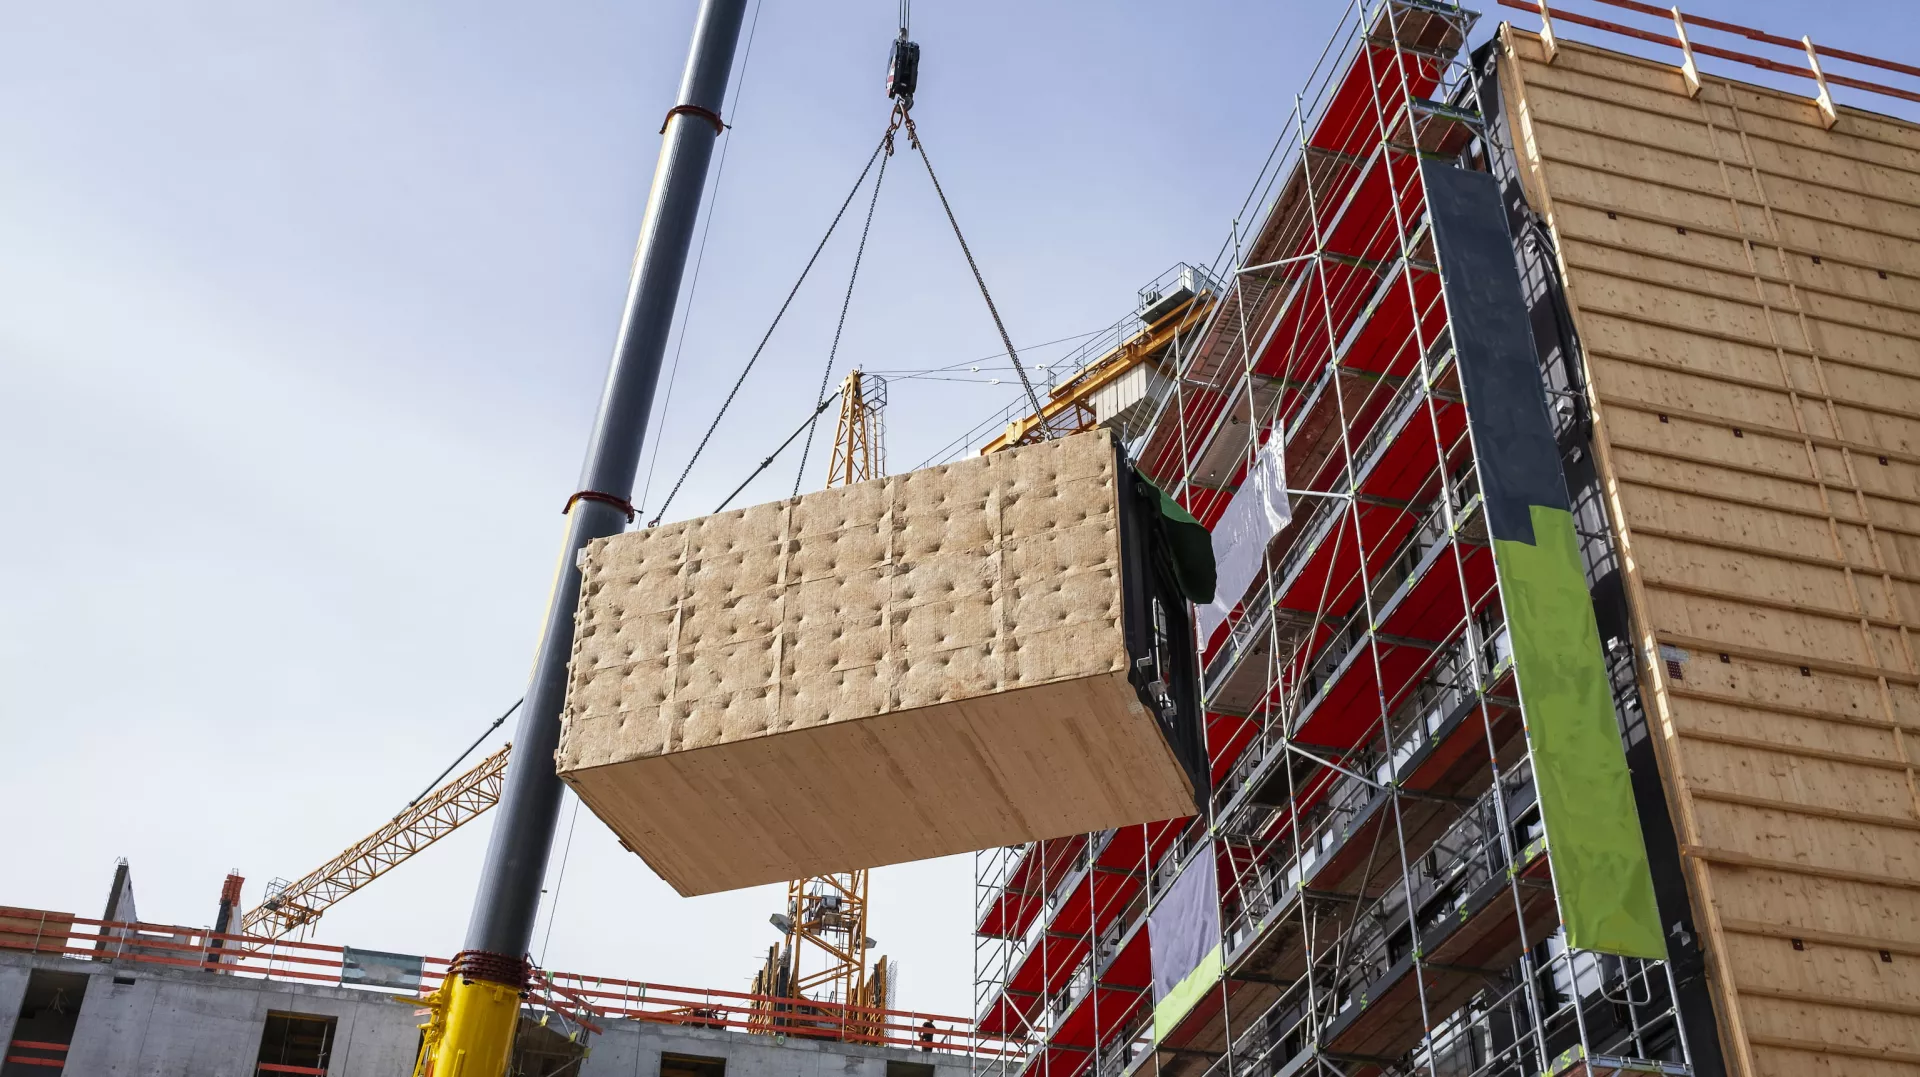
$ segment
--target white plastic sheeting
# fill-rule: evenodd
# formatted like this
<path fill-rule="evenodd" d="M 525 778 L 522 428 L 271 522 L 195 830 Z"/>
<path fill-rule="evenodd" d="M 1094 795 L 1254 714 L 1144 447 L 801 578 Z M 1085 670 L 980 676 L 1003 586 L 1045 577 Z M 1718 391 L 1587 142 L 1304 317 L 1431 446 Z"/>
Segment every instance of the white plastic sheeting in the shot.
<path fill-rule="evenodd" d="M 1196 608 L 1200 640 L 1203 645 L 1245 595 L 1249 586 L 1261 574 L 1269 542 L 1291 520 L 1291 508 L 1285 485 L 1282 438 L 1274 436 L 1259 450 L 1246 478 L 1229 503 L 1225 513 L 1210 534 L 1217 568 L 1217 583 L 1214 601 Z"/>
<path fill-rule="evenodd" d="M 424 973 L 424 960 L 421 956 L 358 949 L 350 946 L 343 948 L 340 983 L 349 986 L 372 987 L 414 990 L 420 987 Z"/>

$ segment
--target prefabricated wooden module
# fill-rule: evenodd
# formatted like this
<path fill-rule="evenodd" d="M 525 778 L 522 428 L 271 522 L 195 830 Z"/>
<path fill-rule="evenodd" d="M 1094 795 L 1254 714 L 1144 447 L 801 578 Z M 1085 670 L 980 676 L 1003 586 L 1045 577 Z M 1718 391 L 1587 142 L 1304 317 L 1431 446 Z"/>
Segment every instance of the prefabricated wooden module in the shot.
<path fill-rule="evenodd" d="M 1814 100 L 1706 75 L 1693 95 L 1681 69 L 1562 40 L 1550 58 L 1534 34 L 1504 29 L 1501 87 L 1530 203 L 1549 220 L 1587 365 L 1596 455 L 1621 551 L 1642 685 L 1693 903 L 1730 1073 L 1752 1074 L 1920 1073 L 1920 798 L 1912 739 L 1920 733 L 1920 667 L 1912 634 L 1920 628 L 1920 126 L 1842 107 L 1829 128 Z"/>
<path fill-rule="evenodd" d="M 594 542 L 587 552 L 558 771 L 596 814 L 682 894 L 697 894 L 1193 814 L 1193 784 L 1128 678 L 1129 652 L 1124 630 L 1122 492 L 1130 489 L 1109 434 L 1099 431 Z"/>

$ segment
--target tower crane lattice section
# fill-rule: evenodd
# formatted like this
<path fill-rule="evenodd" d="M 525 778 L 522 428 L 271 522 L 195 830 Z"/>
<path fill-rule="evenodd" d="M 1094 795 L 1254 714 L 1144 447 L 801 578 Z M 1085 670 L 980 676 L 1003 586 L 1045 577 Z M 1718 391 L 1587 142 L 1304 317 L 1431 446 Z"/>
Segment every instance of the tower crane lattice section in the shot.
<path fill-rule="evenodd" d="M 905 1031 L 887 1028 L 885 1011 L 893 1003 L 894 963 L 882 956 L 869 965 L 869 950 L 876 944 L 868 935 L 869 868 L 790 881 L 784 910 L 770 919 L 786 938 L 771 947 L 751 987 L 755 1000 L 749 1031 L 770 1034 L 837 1032 L 842 1040 L 876 1040 Z M 887 400 L 886 380 L 855 368 L 843 381 L 826 486 L 844 486 L 886 476 L 884 410 Z M 809 1006 L 809 1002 L 840 1004 L 832 1007 Z"/>
<path fill-rule="evenodd" d="M 464 773 L 432 790 L 376 831 L 351 846 L 314 871 L 293 882 L 278 880 L 269 884 L 263 903 L 245 913 L 239 933 L 277 938 L 295 932 L 307 933 L 329 908 L 493 807 L 498 801 L 511 745 L 505 745 Z"/>

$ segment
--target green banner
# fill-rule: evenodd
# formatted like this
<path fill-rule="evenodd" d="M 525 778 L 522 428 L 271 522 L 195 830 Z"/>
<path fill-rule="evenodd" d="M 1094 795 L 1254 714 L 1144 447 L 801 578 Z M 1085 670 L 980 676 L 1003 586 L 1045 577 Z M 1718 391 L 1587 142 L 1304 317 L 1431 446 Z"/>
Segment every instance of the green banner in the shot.
<path fill-rule="evenodd" d="M 1570 946 L 1634 957 L 1663 958 L 1664 948 L 1649 866 L 1560 459 L 1498 183 L 1489 175 L 1429 160 L 1421 164 L 1490 536 L 1507 619 L 1524 718 L 1561 915 Z"/>
<path fill-rule="evenodd" d="M 1494 547 L 1539 802 L 1569 946 L 1653 960 L 1666 957 L 1649 867 L 1572 516 L 1564 510 L 1535 505 L 1529 506 L 1535 542 L 1495 538 Z"/>
<path fill-rule="evenodd" d="M 1154 1043 L 1161 1043 L 1207 991 L 1219 984 L 1223 970 L 1223 950 L 1217 943 L 1203 957 L 1200 964 L 1179 981 L 1173 987 L 1154 1007 Z"/>
<path fill-rule="evenodd" d="M 1224 964 L 1215 851 L 1209 838 L 1147 914 L 1154 1008 L 1155 1043 L 1162 1043 L 1207 991 L 1220 983 Z"/>

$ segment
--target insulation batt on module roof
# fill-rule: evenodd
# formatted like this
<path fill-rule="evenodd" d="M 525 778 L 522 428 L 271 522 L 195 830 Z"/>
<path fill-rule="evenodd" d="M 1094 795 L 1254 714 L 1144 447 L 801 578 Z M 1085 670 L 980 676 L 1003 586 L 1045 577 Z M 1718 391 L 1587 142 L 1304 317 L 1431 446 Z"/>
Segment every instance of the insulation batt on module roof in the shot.
<path fill-rule="evenodd" d="M 1096 432 L 597 541 L 588 549 L 558 764 L 561 774 L 626 842 L 683 892 L 706 892 L 1191 813 L 1192 788 L 1127 679 L 1116 455 L 1108 434 Z"/>

